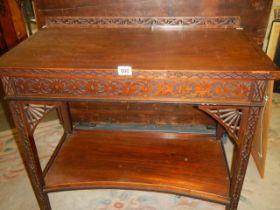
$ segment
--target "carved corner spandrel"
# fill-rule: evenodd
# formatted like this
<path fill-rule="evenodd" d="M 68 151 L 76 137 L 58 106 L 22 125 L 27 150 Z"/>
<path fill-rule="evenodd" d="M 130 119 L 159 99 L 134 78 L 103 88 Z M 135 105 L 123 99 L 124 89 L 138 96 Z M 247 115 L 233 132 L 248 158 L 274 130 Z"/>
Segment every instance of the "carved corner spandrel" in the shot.
<path fill-rule="evenodd" d="M 41 120 L 52 110 L 58 106 L 54 104 L 47 105 L 49 104 L 31 104 L 33 103 L 27 104 L 27 103 L 23 105 L 23 106 L 30 132 L 33 134 L 35 129 Z"/>
<path fill-rule="evenodd" d="M 240 127 L 242 116 L 243 113 L 241 108 L 236 107 L 216 106 L 212 106 L 203 105 L 199 106 L 199 109 L 205 112 L 215 119 L 216 119 L 219 124 L 223 126 L 228 133 L 234 140 L 238 145 L 239 143 L 239 135 Z"/>
<path fill-rule="evenodd" d="M 46 115 L 53 110 L 56 109 L 58 116 L 59 117 L 64 128 L 64 132 L 67 133 L 71 133 L 72 131 L 72 124 L 68 106 L 69 105 L 65 102 L 39 102 L 34 101 L 30 102 L 22 102 L 23 106 L 24 113 L 26 117 L 26 121 L 30 136 L 31 134 L 32 136 L 37 126 Z"/>

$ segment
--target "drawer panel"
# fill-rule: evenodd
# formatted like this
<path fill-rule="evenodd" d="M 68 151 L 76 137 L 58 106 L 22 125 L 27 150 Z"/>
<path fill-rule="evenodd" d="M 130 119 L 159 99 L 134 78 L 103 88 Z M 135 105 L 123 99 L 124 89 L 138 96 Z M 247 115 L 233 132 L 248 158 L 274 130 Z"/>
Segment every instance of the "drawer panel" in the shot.
<path fill-rule="evenodd" d="M 48 97 L 97 99 L 128 100 L 159 101 L 180 101 L 184 102 L 191 101 L 195 103 L 206 102 L 219 103 L 219 101 L 228 101 L 231 103 L 245 103 L 250 101 L 251 91 L 255 86 L 256 81 L 252 80 L 224 79 L 183 79 L 143 79 L 126 77 L 121 79 L 112 78 L 108 79 L 94 78 L 81 78 L 77 79 L 71 78 L 48 78 L 10 77 L 5 85 L 7 95 L 37 97 Z M 262 96 L 260 96 L 258 100 L 262 100 Z"/>

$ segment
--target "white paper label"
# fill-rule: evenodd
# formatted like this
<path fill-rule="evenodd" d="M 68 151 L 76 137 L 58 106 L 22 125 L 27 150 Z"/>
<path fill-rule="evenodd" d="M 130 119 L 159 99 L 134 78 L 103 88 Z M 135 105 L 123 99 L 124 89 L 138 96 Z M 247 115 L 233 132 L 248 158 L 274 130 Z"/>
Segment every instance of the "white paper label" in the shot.
<path fill-rule="evenodd" d="M 131 76 L 132 74 L 132 67 L 130 66 L 118 66 L 118 75 L 121 76 Z"/>

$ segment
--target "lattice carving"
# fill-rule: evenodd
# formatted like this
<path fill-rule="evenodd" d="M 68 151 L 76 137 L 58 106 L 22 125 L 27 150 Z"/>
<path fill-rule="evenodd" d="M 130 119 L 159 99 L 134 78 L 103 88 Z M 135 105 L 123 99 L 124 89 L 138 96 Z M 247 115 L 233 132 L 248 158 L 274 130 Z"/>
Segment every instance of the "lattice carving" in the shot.
<path fill-rule="evenodd" d="M 151 78 L 159 78 L 167 79 L 165 78 L 174 79 L 202 79 L 200 78 L 207 79 L 248 79 L 259 80 L 276 79 L 280 77 L 280 73 L 276 71 L 269 74 L 265 73 L 254 73 L 254 74 L 246 72 L 194 72 L 174 70 L 170 71 L 168 70 L 164 71 L 152 70 L 147 71 L 135 70 L 133 73 L 133 77 L 136 78 L 146 79 Z M 15 76 L 17 77 L 25 75 L 35 75 L 33 76 L 48 75 L 68 76 L 79 77 L 92 77 L 96 78 L 101 77 L 101 78 L 108 77 L 117 76 L 117 72 L 114 70 L 80 70 L 63 71 L 59 70 L 37 69 L 11 69 L 7 70 L 5 69 L 1 69 L 1 74 L 7 76 Z M 258 69 L 250 69 L 253 70 L 260 70 Z M 236 70 L 234 69 L 229 69 L 230 70 Z"/>
<path fill-rule="evenodd" d="M 233 177 L 233 182 L 232 187 L 233 185 L 232 194 L 232 199 L 229 208 L 229 210 L 236 210 L 238 205 L 239 200 L 241 191 L 245 176 L 248 163 L 250 155 L 251 147 L 257 124 L 258 119 L 259 117 L 260 107 L 253 107 L 249 109 L 249 115 L 248 122 L 244 124 L 248 125 L 247 126 L 245 130 L 246 132 L 245 131 L 244 141 L 241 147 L 241 153 L 237 163 L 238 164 L 237 171 L 235 174 L 235 177 Z"/>
<path fill-rule="evenodd" d="M 252 100 L 255 102 L 262 102 L 263 100 L 267 85 L 267 81 L 265 80 L 257 80 L 256 82 L 255 80 L 254 87 L 254 91 L 252 96 Z"/>
<path fill-rule="evenodd" d="M 206 17 L 65 17 L 49 17 L 47 20 L 47 27 L 57 27 L 55 26 L 64 27 L 71 27 L 75 26 L 84 27 L 136 27 L 167 26 L 183 26 L 205 28 L 236 28 L 240 27 L 240 16 L 228 16 Z"/>
<path fill-rule="evenodd" d="M 238 138 L 240 129 L 240 125 L 242 116 L 242 110 L 237 108 L 213 107 L 205 106 L 200 106 L 199 108 L 210 115 L 214 118 L 221 124 L 224 126 L 224 127 L 233 138 L 238 142 Z"/>
<path fill-rule="evenodd" d="M 7 96 L 10 96 L 15 94 L 13 83 L 12 79 L 9 77 L 2 77 L 2 82 L 5 93 Z"/>
<path fill-rule="evenodd" d="M 55 107 L 55 105 L 51 105 L 37 104 L 25 104 L 24 106 L 24 110 L 26 114 L 27 120 L 31 131 L 35 131 L 34 130 L 39 122 L 43 117 L 43 116 Z"/>

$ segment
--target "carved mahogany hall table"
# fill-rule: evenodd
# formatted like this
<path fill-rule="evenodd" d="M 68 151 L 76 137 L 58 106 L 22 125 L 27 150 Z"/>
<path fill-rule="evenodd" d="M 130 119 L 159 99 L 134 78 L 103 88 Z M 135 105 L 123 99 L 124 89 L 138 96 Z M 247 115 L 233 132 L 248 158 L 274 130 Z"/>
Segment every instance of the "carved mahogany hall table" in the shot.
<path fill-rule="evenodd" d="M 264 95 L 268 81 L 280 78 L 280 74 L 265 54 L 247 38 L 243 31 L 235 29 L 234 18 L 229 21 L 219 22 L 219 26 L 200 28 L 176 27 L 172 21 L 165 21 L 166 26 L 170 23 L 173 27 L 146 27 L 147 24 L 154 24 L 158 22 L 138 19 L 131 21 L 104 21 L 56 18 L 48 20 L 48 26 L 4 55 L 0 59 L 0 76 L 20 138 L 19 145 L 24 163 L 41 210 L 51 210 L 48 193 L 65 190 L 112 188 L 154 191 L 178 194 L 224 204 L 227 209 L 236 210 L 237 208 L 249 158 L 252 141 L 260 111 L 264 104 Z M 135 115 L 134 119 L 145 125 L 168 123 L 165 116 L 171 106 L 176 107 L 170 117 L 175 116 L 181 106 L 187 109 L 180 109 L 180 117 L 197 123 L 196 119 L 202 122 L 202 115 L 214 121 L 217 127 L 215 135 L 195 132 L 179 132 L 167 130 L 113 129 L 92 128 L 91 120 L 105 115 L 110 123 L 130 123 L 127 116 Z M 42 170 L 33 136 L 36 127 L 43 117 L 53 109 L 58 111 L 64 130 L 64 134 L 46 167 Z M 234 144 L 234 155 L 230 171 L 226 160 L 221 139 L 226 131 Z M 161 121 L 154 122 L 146 108 L 154 106 Z M 114 121 L 110 113 L 114 111 L 123 118 Z M 127 103 L 136 107 L 131 115 Z M 126 104 L 126 109 L 119 110 L 120 104 Z M 85 121 L 90 126 L 79 126 Z M 221 27 L 223 23 L 232 25 Z M 136 28 L 135 21 L 141 26 Z M 124 27 L 131 23 L 133 27 Z M 186 20 L 179 20 L 181 25 Z"/>

